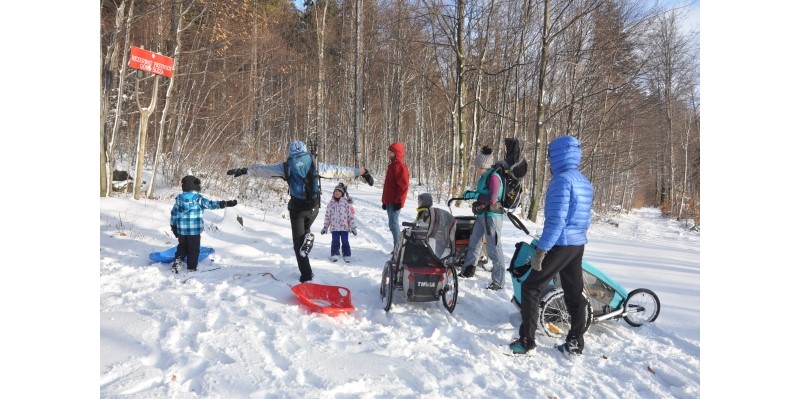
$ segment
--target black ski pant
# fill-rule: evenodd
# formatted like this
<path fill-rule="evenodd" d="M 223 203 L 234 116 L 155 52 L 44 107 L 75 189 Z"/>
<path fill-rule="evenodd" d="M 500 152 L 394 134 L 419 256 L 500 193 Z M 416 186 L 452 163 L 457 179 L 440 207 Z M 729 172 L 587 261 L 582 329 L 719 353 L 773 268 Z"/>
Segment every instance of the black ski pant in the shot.
<path fill-rule="evenodd" d="M 307 210 L 294 210 L 290 209 L 289 212 L 292 234 L 293 246 L 299 270 L 302 278 L 309 279 L 313 274 L 308 257 L 304 257 L 300 255 L 300 249 L 305 239 L 306 234 L 310 233 L 310 229 L 317 216 L 319 211 L 319 207 L 315 207 Z"/>
<path fill-rule="evenodd" d="M 178 240 L 178 246 L 177 246 L 175 259 L 182 259 L 186 256 L 186 263 L 188 269 L 196 270 L 197 269 L 201 243 L 201 235 L 179 235 Z"/>
<path fill-rule="evenodd" d="M 571 320 L 571 326 L 567 336 L 576 338 L 583 350 L 583 332 L 585 328 L 587 299 L 582 294 L 584 284 L 581 264 L 584 250 L 584 245 L 578 246 L 555 246 L 548 252 L 543 261 L 541 271 L 532 271 L 528 278 L 521 284 L 521 304 L 520 309 L 522 320 L 519 330 L 519 336 L 527 338 L 534 343 L 534 334 L 537 327 L 540 309 L 541 291 L 554 276 L 558 274 L 564 293 L 564 298 Z"/>

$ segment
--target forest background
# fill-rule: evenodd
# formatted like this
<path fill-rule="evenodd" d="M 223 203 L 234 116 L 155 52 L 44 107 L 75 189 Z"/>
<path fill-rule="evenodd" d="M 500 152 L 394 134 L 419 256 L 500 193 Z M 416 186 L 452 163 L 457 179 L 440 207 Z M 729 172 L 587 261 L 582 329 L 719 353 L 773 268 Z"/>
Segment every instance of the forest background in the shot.
<path fill-rule="evenodd" d="M 101 61 L 100 196 L 111 195 L 113 170 L 134 173 L 134 197 L 151 196 L 154 184 L 143 184 L 139 171 L 146 167 L 171 184 L 190 172 L 202 178 L 207 188 L 223 183 L 224 171 L 231 167 L 283 161 L 290 139 L 317 142 L 321 161 L 336 164 L 365 166 L 381 176 L 389 143 L 400 140 L 406 144 L 406 163 L 427 191 L 451 198 L 474 184 L 470 164 L 477 149 L 486 144 L 493 146 L 496 158 L 503 155 L 503 138 L 516 137 L 523 141 L 530 168 L 523 186 L 527 188 L 519 214 L 534 221 L 548 180 L 545 145 L 555 137 L 567 134 L 580 138 L 584 149 L 583 170 L 597 188 L 595 211 L 657 205 L 668 217 L 700 223 L 700 99 L 698 32 L 683 29 L 690 6 L 639 1 L 581 0 L 380 1 L 376 0 L 305 1 L 299 10 L 291 0 L 102 0 L 101 5 Z M 131 45 L 174 58 L 174 77 L 166 78 L 127 67 Z M 257 187 L 240 188 L 237 198 L 264 202 L 284 192 L 281 182 L 267 181 Z"/>

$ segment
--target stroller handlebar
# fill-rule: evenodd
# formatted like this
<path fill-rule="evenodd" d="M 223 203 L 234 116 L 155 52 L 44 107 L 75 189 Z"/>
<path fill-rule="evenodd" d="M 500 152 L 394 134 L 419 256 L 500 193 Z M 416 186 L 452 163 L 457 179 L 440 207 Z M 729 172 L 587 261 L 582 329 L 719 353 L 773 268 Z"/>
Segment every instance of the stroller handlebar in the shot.
<path fill-rule="evenodd" d="M 449 199 L 447 203 L 447 206 L 450 207 L 452 202 L 455 201 L 464 200 L 468 200 L 467 198 L 459 197 L 454 197 L 450 199 Z"/>
<path fill-rule="evenodd" d="M 530 232 L 524 225 L 521 220 L 517 217 L 511 212 L 506 212 L 506 214 L 513 225 L 517 228 L 523 231 L 526 235 L 531 236 Z M 449 199 L 447 203 L 448 208 L 451 208 L 452 201 L 466 200 L 470 200 L 462 197 L 454 197 Z M 451 211 L 452 214 L 452 208 Z"/>

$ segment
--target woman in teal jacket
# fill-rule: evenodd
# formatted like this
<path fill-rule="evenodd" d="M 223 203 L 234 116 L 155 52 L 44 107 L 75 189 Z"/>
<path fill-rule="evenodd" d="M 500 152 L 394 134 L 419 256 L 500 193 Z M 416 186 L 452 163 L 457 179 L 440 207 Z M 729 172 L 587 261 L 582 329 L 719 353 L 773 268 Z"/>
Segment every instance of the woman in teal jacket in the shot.
<path fill-rule="evenodd" d="M 503 288 L 505 279 L 505 262 L 501 242 L 501 236 L 503 209 L 499 202 L 504 193 L 500 176 L 493 169 L 492 149 L 488 146 L 483 146 L 478 154 L 476 154 L 474 162 L 476 173 L 480 175 L 475 191 L 470 190 L 464 191 L 463 198 L 476 200 L 472 207 L 476 216 L 464 262 L 464 267 L 460 276 L 466 278 L 474 277 L 477 261 L 483 245 L 484 237 L 486 241 L 486 252 L 492 263 L 491 277 L 492 281 L 486 288 L 492 290 L 499 290 Z"/>
<path fill-rule="evenodd" d="M 544 212 L 545 219 L 542 233 L 536 246 L 536 252 L 531 262 L 531 267 L 538 272 L 532 274 L 521 284 L 521 310 L 522 322 L 519 329 L 519 339 L 510 344 L 512 351 L 517 354 L 525 353 L 536 346 L 533 338 L 539 313 L 540 290 L 558 273 L 564 293 L 565 302 L 570 315 L 571 325 L 564 344 L 559 346 L 560 351 L 569 355 L 581 355 L 584 347 L 583 333 L 587 317 L 586 310 L 586 300 L 582 294 L 583 288 L 582 259 L 590 222 L 593 197 L 593 188 L 590 182 L 579 170 L 581 155 L 581 145 L 579 140 L 571 136 L 561 136 L 552 141 L 547 149 L 552 176 L 546 194 Z"/>

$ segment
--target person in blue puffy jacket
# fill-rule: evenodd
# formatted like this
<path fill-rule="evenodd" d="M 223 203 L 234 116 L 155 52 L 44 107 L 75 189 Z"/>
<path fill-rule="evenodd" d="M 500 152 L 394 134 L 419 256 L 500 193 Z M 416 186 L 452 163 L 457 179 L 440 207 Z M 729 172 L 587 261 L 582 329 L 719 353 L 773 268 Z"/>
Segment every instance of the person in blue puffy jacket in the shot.
<path fill-rule="evenodd" d="M 201 187 L 201 182 L 196 176 L 188 175 L 181 179 L 182 193 L 178 195 L 171 211 L 170 225 L 173 233 L 178 240 L 175 259 L 172 266 L 173 270 L 176 274 L 182 266 L 184 257 L 186 257 L 186 263 L 188 271 L 196 271 L 200 252 L 200 236 L 204 228 L 203 215 L 205 209 L 220 209 L 237 205 L 237 200 L 218 201 L 210 200 L 199 194 Z"/>
<path fill-rule="evenodd" d="M 520 309 L 522 320 L 519 330 L 519 338 L 510 344 L 511 351 L 519 355 L 536 347 L 533 337 L 537 326 L 541 290 L 555 275 L 559 276 L 564 293 L 564 298 L 571 320 L 571 326 L 564 343 L 557 348 L 562 352 L 571 355 L 581 355 L 584 347 L 583 333 L 585 329 L 587 299 L 582 295 L 583 285 L 582 260 L 590 222 L 593 197 L 593 188 L 591 183 L 579 170 L 581 155 L 581 145 L 579 140 L 571 136 L 561 136 L 552 141 L 548 147 L 548 155 L 552 177 L 546 192 L 544 211 L 545 220 L 541 236 L 536 244 L 536 251 L 531 261 L 531 266 L 535 271 L 521 284 L 521 304 Z"/>

